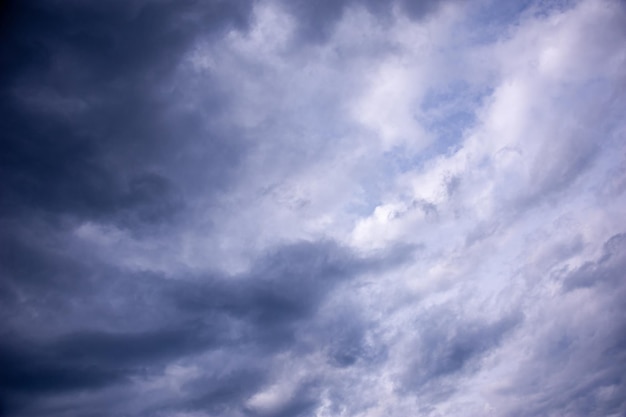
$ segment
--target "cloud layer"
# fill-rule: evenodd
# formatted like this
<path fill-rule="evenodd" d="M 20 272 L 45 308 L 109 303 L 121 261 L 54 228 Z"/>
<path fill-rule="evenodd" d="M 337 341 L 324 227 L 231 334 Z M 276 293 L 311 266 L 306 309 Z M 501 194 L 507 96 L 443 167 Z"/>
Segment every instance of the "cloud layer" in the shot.
<path fill-rule="evenodd" d="M 626 276 L 626 118 L 626 7 L 617 0 L 541 2 L 454 1 L 227 1 L 188 2 L 141 0 L 93 3 L 49 0 L 10 2 L 1 9 L 0 139 L 0 415 L 23 416 L 338 417 L 417 416 L 626 416 Z"/>

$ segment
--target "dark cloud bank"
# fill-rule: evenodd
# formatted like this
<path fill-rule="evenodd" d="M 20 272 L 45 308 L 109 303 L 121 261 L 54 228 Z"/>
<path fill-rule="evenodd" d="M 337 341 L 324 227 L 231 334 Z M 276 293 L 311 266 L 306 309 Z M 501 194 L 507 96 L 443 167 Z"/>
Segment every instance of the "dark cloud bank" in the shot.
<path fill-rule="evenodd" d="M 284 356 L 297 359 L 320 351 L 328 368 L 363 376 L 382 375 L 393 346 L 371 336 L 379 323 L 352 301 L 364 277 L 381 274 L 412 261 L 412 248 L 396 248 L 367 256 L 332 240 L 289 242 L 263 249 L 241 273 L 182 271 L 163 273 L 125 268 L 81 245 L 73 231 L 81 224 L 98 223 L 143 239 L 162 241 L 188 226 L 199 194 L 208 200 L 244 181 L 239 172 L 253 146 L 234 120 L 231 125 L 222 117 L 230 111 L 228 94 L 219 84 L 210 84 L 201 112 L 182 108 L 175 73 L 182 59 L 198 41 L 217 42 L 230 31 L 249 31 L 254 3 L 239 0 L 198 2 L 146 1 L 81 2 L 27 1 L 3 3 L 0 38 L 0 320 L 0 416 L 152 416 L 181 415 L 311 417 L 322 407 L 322 391 L 332 399 L 327 414 L 355 415 L 372 405 L 335 376 L 316 373 L 299 378 L 291 393 L 275 407 L 256 407 L 248 400 L 277 383 Z M 626 396 L 625 261 L 624 235 L 617 234 L 607 242 L 601 258 L 560 274 L 563 296 L 579 292 L 593 292 L 604 302 L 606 325 L 592 338 L 585 338 L 595 324 L 593 320 L 568 324 L 564 315 L 542 330 L 547 336 L 520 358 L 521 370 L 511 386 L 501 388 L 504 414 L 512 416 L 626 415 Z M 396 371 L 393 391 L 402 396 L 415 396 L 423 402 L 414 415 L 432 412 L 433 405 L 455 392 L 458 380 L 477 372 L 490 353 L 530 325 L 521 308 L 489 321 L 467 318 L 453 303 L 426 309 L 406 332 L 411 334 L 410 352 Z M 309 45 L 325 43 L 343 14 L 356 1 L 284 2 L 283 7 L 299 21 L 296 42 Z M 437 11 L 442 2 L 399 1 L 397 7 L 418 23 Z M 174 369 L 190 373 L 176 389 L 145 389 L 144 384 L 162 378 Z M 365 0 L 364 7 L 383 21 L 391 17 L 391 5 Z"/>
<path fill-rule="evenodd" d="M 2 129 L 4 133 L 2 160 L 3 213 L 14 215 L 32 210 L 40 210 L 50 214 L 103 219 L 130 227 L 137 223 L 165 221 L 184 205 L 183 191 L 167 171 L 199 163 L 192 160 L 181 160 L 174 166 L 165 160 L 191 136 L 208 133 L 212 141 L 202 160 L 212 171 L 210 188 L 224 186 L 231 166 L 235 165 L 241 153 L 232 132 L 198 132 L 196 114 L 175 114 L 170 103 L 176 100 L 175 93 L 166 91 L 172 82 L 171 75 L 182 55 L 198 36 L 218 36 L 228 28 L 246 28 L 251 6 L 244 2 L 210 2 L 201 7 L 191 3 L 157 2 L 112 2 L 100 5 L 89 5 L 78 2 L 11 2 L 4 7 L 2 49 Z M 219 98 L 212 98 L 216 113 L 222 105 Z"/>

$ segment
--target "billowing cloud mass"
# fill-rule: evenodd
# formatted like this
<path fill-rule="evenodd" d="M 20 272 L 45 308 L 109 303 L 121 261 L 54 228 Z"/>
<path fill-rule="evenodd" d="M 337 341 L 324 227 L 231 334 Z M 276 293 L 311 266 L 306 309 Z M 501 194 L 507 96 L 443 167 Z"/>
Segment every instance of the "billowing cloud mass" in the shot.
<path fill-rule="evenodd" d="M 373 0 L 104 1 L 25 0 L 2 3 L 0 38 L 0 416 L 325 417 L 488 416 L 501 417 L 626 416 L 626 7 L 620 0 L 537 1 Z"/>

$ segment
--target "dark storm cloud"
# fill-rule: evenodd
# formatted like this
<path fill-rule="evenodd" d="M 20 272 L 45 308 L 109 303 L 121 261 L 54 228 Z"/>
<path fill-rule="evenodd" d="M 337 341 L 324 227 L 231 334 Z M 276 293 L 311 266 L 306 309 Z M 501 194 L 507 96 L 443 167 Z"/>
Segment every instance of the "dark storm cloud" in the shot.
<path fill-rule="evenodd" d="M 0 385 L 4 396 L 10 399 L 11 391 L 16 392 L 38 393 L 45 392 L 58 392 L 72 389 L 77 390 L 98 388 L 120 380 L 124 373 L 108 368 L 90 366 L 86 367 L 74 366 L 63 363 L 43 349 L 37 353 L 33 352 L 32 345 L 2 346 L 1 351 L 3 370 Z"/>
<path fill-rule="evenodd" d="M 191 351 L 200 350 L 207 347 L 210 338 L 197 326 L 181 326 L 177 328 L 125 334 L 120 333 L 89 331 L 77 331 L 60 337 L 56 340 L 39 344 L 31 342 L 27 343 L 10 342 L 1 346 L 4 371 L 0 381 L 1 388 L 11 392 L 44 393 L 92 389 L 119 382 L 125 377 L 140 372 L 143 367 L 158 365 L 161 359 L 181 356 Z"/>
<path fill-rule="evenodd" d="M 403 260 L 397 257 L 361 258 L 332 242 L 292 244 L 272 250 L 258 260 L 247 273 L 236 277 L 221 275 L 167 279 L 152 274 L 132 273 L 88 260 L 81 261 L 52 255 L 50 250 L 34 247 L 20 249 L 28 262 L 22 260 L 4 272 L 15 282 L 22 277 L 39 282 L 35 285 L 23 285 L 20 289 L 21 315 L 17 309 L 18 300 L 2 309 L 5 322 L 15 324 L 6 329 L 0 348 L 4 372 L 0 380 L 0 389 L 10 412 L 46 413 L 28 405 L 60 393 L 92 391 L 127 383 L 132 390 L 131 378 L 148 378 L 160 375 L 168 364 L 216 350 L 226 349 L 234 357 L 239 357 L 240 365 L 231 369 L 222 377 L 201 376 L 189 386 L 184 398 L 159 405 L 164 409 L 199 409 L 217 412 L 240 409 L 242 401 L 268 379 L 273 354 L 277 352 L 298 349 L 300 327 L 312 320 L 321 304 L 333 288 L 368 270 L 382 270 Z M 314 404 L 308 387 L 275 415 L 286 416 L 299 415 Z M 47 323 L 55 323 L 55 329 L 40 332 L 42 316 Z M 348 351 L 353 347 L 345 346 L 338 359 L 345 367 Z M 319 327 L 315 330 L 323 339 L 327 328 Z M 24 311 L 37 311 L 37 318 L 29 317 Z M 55 287 L 60 280 L 71 283 L 60 288 Z M 208 366 L 219 369 L 220 364 L 208 362 Z M 352 344 L 349 337 L 343 343 Z"/>
<path fill-rule="evenodd" d="M 130 377 L 148 378 L 159 374 L 168 362 L 209 348 L 214 345 L 216 334 L 206 323 L 189 323 L 170 328 L 163 327 L 156 330 L 127 333 L 80 330 L 60 336 L 53 340 L 41 342 L 27 341 L 20 343 L 12 341 L 2 343 L 0 350 L 3 373 L 0 379 L 0 393 L 7 403 L 12 405 L 15 411 L 30 406 L 57 394 L 93 391 L 121 384 L 130 384 Z M 32 407 L 32 411 L 37 414 L 37 407 Z"/>
<path fill-rule="evenodd" d="M 177 147 L 199 136 L 207 137 L 203 154 L 207 184 L 217 187 L 226 182 L 243 150 L 232 137 L 233 132 L 206 131 L 199 121 L 207 115 L 175 112 L 170 105 L 178 92 L 170 87 L 172 75 L 182 58 L 199 36 L 218 37 L 226 28 L 245 29 L 250 11 L 250 2 L 203 2 L 202 7 L 192 2 L 168 2 L 118 1 L 95 4 L 47 1 L 43 2 L 12 2 L 6 6 L 0 46 L 0 59 L 3 65 L 0 81 L 1 141 L 2 213 L 10 216 L 46 213 L 61 214 L 113 222 L 127 228 L 169 221 L 184 205 L 184 191 L 178 181 L 180 170 L 198 168 L 199 161 L 190 156 L 174 165 L 170 158 Z M 207 110 L 219 112 L 222 105 L 217 94 Z"/>

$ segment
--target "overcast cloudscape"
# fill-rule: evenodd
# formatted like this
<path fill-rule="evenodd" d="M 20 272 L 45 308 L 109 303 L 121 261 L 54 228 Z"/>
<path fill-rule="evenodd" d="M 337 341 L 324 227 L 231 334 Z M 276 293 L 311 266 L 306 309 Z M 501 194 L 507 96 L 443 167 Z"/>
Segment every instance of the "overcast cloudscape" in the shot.
<path fill-rule="evenodd" d="M 433 417 L 440 416 L 545 417 L 626 417 L 626 3 L 619 0 L 502 1 L 498 0 L 111 0 L 17 0 L 2 3 L 0 22 L 0 415 L 23 417 Z"/>

